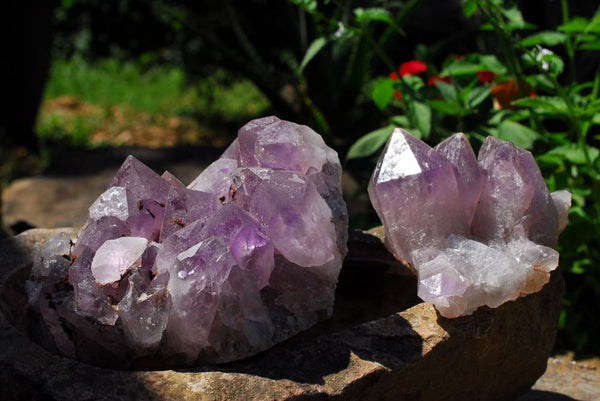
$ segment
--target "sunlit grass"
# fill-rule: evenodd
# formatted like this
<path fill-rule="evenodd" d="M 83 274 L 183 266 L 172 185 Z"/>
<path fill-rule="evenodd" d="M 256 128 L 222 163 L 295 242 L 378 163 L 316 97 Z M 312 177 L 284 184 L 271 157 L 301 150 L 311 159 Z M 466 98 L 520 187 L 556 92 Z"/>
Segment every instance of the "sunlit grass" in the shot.
<path fill-rule="evenodd" d="M 270 107 L 267 99 L 250 81 L 236 78 L 224 71 L 220 70 L 207 77 L 194 82 L 187 79 L 185 71 L 179 67 L 161 65 L 145 68 L 133 62 L 105 59 L 94 62 L 87 61 L 79 56 L 66 60 L 54 60 L 45 92 L 45 104 L 38 119 L 37 128 L 38 135 L 43 138 L 67 140 L 81 146 L 93 146 L 96 142 L 89 137 L 100 130 L 115 136 L 134 125 L 138 132 L 145 123 L 157 126 L 172 124 L 174 118 L 182 118 L 186 133 L 180 137 L 183 142 L 202 143 L 202 137 L 212 130 L 201 126 L 210 122 L 246 121 L 263 113 Z M 117 109 L 127 117 L 116 120 L 114 116 Z M 190 131 L 197 131 L 196 135 L 190 135 Z M 62 98 L 67 102 L 55 101 Z"/>

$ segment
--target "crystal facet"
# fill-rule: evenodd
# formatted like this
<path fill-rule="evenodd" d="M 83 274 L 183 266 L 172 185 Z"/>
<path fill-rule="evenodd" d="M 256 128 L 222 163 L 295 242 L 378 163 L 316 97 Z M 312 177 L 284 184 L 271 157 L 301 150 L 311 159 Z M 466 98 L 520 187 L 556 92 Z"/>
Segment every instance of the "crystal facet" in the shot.
<path fill-rule="evenodd" d="M 336 153 L 325 145 L 321 137 L 309 128 L 272 117 L 252 121 L 240 129 L 238 137 L 220 158 L 202 172 L 187 188 L 167 171 L 161 177 L 131 156 L 127 158 L 108 189 L 90 206 L 90 218 L 80 233 L 74 246 L 64 237 L 53 238 L 41 252 L 27 284 L 31 306 L 39 311 L 60 352 L 92 362 L 101 355 L 109 355 L 119 363 L 132 360 L 159 360 L 166 364 L 190 365 L 201 362 L 225 362 L 249 356 L 267 348 L 331 315 L 337 278 L 346 252 L 347 214 L 341 192 L 341 167 Z"/>
<path fill-rule="evenodd" d="M 471 313 L 482 305 L 494 307 L 523 295 L 538 291 L 549 279 L 549 273 L 558 266 L 558 254 L 552 247 L 556 246 L 558 235 L 566 226 L 571 197 L 567 191 L 549 192 L 531 153 L 517 147 L 511 143 L 490 137 L 484 142 L 477 159 L 465 136 L 459 132 L 432 148 L 403 129 L 396 129 L 391 136 L 373 174 L 368 190 L 372 203 L 385 226 L 386 244 L 393 253 L 411 264 L 419 275 L 418 295 L 424 300 L 433 303 L 444 317 L 454 317 Z"/>

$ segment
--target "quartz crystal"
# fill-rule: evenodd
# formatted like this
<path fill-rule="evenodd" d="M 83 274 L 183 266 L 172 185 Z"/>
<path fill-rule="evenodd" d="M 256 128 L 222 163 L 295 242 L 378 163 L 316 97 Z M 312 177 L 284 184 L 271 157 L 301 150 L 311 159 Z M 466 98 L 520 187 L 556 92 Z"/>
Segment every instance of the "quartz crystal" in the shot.
<path fill-rule="evenodd" d="M 42 315 L 43 327 L 49 334 L 57 351 L 88 362 L 133 367 L 137 361 L 156 361 L 165 366 L 226 362 L 256 354 L 331 315 L 338 275 L 346 252 L 347 214 L 341 191 L 341 167 L 337 154 L 310 128 L 271 117 L 251 121 L 239 130 L 238 137 L 220 158 L 203 171 L 187 188 L 168 171 L 161 176 L 131 156 L 126 159 L 109 187 L 89 208 L 89 219 L 73 245 L 65 234 L 54 238 L 40 251 L 27 284 L 30 305 Z"/>
<path fill-rule="evenodd" d="M 433 303 L 444 317 L 455 317 L 471 313 L 482 305 L 496 307 L 505 302 L 540 290 L 549 279 L 550 272 L 558 266 L 558 253 L 553 249 L 557 243 L 558 234 L 565 228 L 572 195 L 566 191 L 549 192 L 531 153 L 508 142 L 491 137 L 486 138 L 477 158 L 466 137 L 459 132 L 432 148 L 403 129 L 396 129 L 392 134 L 377 164 L 368 188 L 370 199 L 384 225 L 386 246 L 397 257 L 407 262 L 415 269 L 419 279 L 418 295 L 425 301 Z"/>

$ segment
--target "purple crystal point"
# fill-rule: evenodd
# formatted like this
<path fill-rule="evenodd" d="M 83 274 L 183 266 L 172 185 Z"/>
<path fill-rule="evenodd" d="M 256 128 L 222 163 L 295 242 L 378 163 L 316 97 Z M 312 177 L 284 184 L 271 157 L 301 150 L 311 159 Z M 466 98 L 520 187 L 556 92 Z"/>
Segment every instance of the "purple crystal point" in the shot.
<path fill-rule="evenodd" d="M 128 156 L 123 164 L 116 174 L 110 186 L 111 187 L 117 186 L 126 188 L 132 192 L 135 198 L 139 200 L 144 199 L 151 199 L 159 203 L 165 203 L 169 185 L 167 181 L 141 162 L 132 156 Z"/>
<path fill-rule="evenodd" d="M 427 247 L 442 247 L 447 237 L 452 233 L 465 235 L 469 232 L 467 217 L 464 212 L 455 171 L 451 162 L 420 140 L 403 130 L 397 128 L 392 134 L 374 171 L 368 190 L 373 205 L 384 223 L 386 231 L 386 242 L 398 257 L 412 262 L 412 252 Z M 404 235 L 409 231 L 414 235 Z"/>
<path fill-rule="evenodd" d="M 234 159 L 221 158 L 213 163 L 204 170 L 187 188 L 198 191 L 202 191 L 225 197 L 226 198 L 228 196 L 231 183 L 230 173 L 238 167 L 238 161 Z"/>
<path fill-rule="evenodd" d="M 465 135 L 461 133 L 456 133 L 433 148 L 440 154 L 444 156 L 453 164 L 456 169 L 457 175 L 457 182 L 460 196 L 469 226 L 471 224 L 477 206 L 479 202 L 483 187 L 484 177 L 483 171 L 479 165 L 477 159 L 473 150 Z"/>
<path fill-rule="evenodd" d="M 482 238 L 506 237 L 521 229 L 525 235 L 532 240 L 543 245 L 556 246 L 558 234 L 558 214 L 540 171 L 535 162 L 531 153 L 517 147 L 511 143 L 488 136 L 479 153 L 479 162 L 487 173 L 488 178 L 486 183 L 487 187 L 481 198 L 481 202 L 473 223 L 473 233 Z"/>
<path fill-rule="evenodd" d="M 168 236 L 184 227 L 188 224 L 197 221 L 205 222 L 217 209 L 220 202 L 215 194 L 185 188 L 175 187 L 171 187 L 166 203 L 160 237 L 161 241 L 167 238 Z"/>
<path fill-rule="evenodd" d="M 559 232 L 566 226 L 570 195 L 566 190 L 550 194 L 531 153 L 517 147 L 511 143 L 488 137 L 482 147 L 477 160 L 464 134 L 455 134 L 432 149 L 405 131 L 396 130 L 392 135 L 378 163 L 369 186 L 371 200 L 386 228 L 386 244 L 396 255 L 412 263 L 419 275 L 419 296 L 426 301 L 433 303 L 443 316 L 454 317 L 471 313 L 483 305 L 496 307 L 509 300 L 540 290 L 549 279 L 549 273 L 558 266 L 558 252 L 547 246 L 555 246 Z"/>
<path fill-rule="evenodd" d="M 96 220 L 93 219 L 89 220 L 81 231 L 79 235 L 73 251 L 73 254 L 77 256 L 81 254 L 84 248 L 88 248 L 95 252 L 105 241 L 129 235 L 130 231 L 125 222 L 113 216 L 107 216 Z"/>
<path fill-rule="evenodd" d="M 185 186 L 178 178 L 168 171 L 166 171 L 160 176 L 171 186 L 172 186 L 184 188 Z"/>
<path fill-rule="evenodd" d="M 263 167 L 279 170 L 288 170 L 306 173 L 312 167 L 320 172 L 326 162 L 326 146 L 321 137 L 309 128 L 271 116 L 251 121 L 240 129 L 238 134 L 240 159 L 241 165 Z"/>
<path fill-rule="evenodd" d="M 79 235 L 72 253 L 70 243 L 59 237 L 48 246 L 28 285 L 31 304 L 45 315 L 46 325 L 61 352 L 91 362 L 108 356 L 121 364 L 137 360 L 179 364 L 225 362 L 253 355 L 331 315 L 338 274 L 346 252 L 347 214 L 341 191 L 341 167 L 336 152 L 327 147 L 320 136 L 307 127 L 269 117 L 250 122 L 240 130 L 239 136 L 219 159 L 205 169 L 187 188 L 169 172 L 159 176 L 135 158 L 129 156 L 116 175 L 111 185 L 90 208 L 90 218 Z M 69 283 L 61 309 L 53 310 L 47 299 L 58 299 L 52 292 L 57 281 Z M 60 322 L 67 321 L 74 334 L 65 333 Z"/>

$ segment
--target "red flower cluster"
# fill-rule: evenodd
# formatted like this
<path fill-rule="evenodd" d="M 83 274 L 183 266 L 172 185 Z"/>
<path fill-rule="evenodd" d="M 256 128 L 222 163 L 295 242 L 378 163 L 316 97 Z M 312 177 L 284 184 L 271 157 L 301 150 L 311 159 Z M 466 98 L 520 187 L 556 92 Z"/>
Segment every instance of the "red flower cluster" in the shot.
<path fill-rule="evenodd" d="M 497 75 L 497 74 L 493 72 L 488 70 L 484 70 L 477 73 L 477 74 L 479 78 L 480 82 L 484 83 L 488 83 L 492 81 Z"/>
<path fill-rule="evenodd" d="M 400 76 L 415 75 L 427 71 L 427 66 L 424 62 L 416 60 L 411 60 L 400 65 L 399 70 Z"/>

